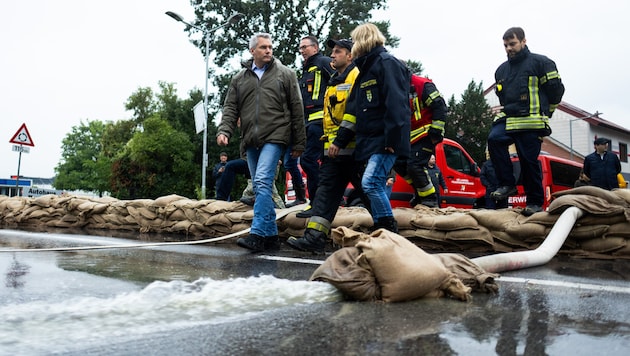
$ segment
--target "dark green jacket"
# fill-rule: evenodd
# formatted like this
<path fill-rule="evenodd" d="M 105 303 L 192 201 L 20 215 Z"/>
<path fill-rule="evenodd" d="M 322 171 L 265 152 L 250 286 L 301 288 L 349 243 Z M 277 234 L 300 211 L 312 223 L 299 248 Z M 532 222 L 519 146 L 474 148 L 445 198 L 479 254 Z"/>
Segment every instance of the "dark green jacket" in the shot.
<path fill-rule="evenodd" d="M 252 69 L 253 59 L 242 64 L 244 68 L 232 78 L 224 103 L 221 123 L 218 128 L 217 135 L 223 134 L 231 138 L 237 127 L 237 119 L 241 118 L 241 148 L 260 147 L 266 143 L 275 143 L 287 145 L 291 142 L 293 150 L 304 151 L 305 140 L 304 110 L 297 79 L 295 72 L 285 66 L 278 59 L 272 59 L 260 81 Z"/>

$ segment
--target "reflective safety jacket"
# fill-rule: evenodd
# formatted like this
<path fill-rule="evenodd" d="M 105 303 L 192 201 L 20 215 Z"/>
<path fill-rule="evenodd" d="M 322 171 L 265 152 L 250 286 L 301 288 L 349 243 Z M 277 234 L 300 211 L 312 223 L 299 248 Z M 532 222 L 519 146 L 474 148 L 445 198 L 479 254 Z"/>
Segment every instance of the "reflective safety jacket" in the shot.
<path fill-rule="evenodd" d="M 410 141 L 412 145 L 428 135 L 431 129 L 432 134 L 439 135 L 439 138 L 443 137 L 445 120 L 446 120 L 447 110 L 446 102 L 431 80 L 417 75 L 412 75 L 411 80 L 411 84 L 409 96 L 412 113 L 411 118 L 411 130 Z"/>
<path fill-rule="evenodd" d="M 323 55 L 321 53 L 317 53 L 307 59 L 303 64 L 302 75 L 299 82 L 302 98 L 304 105 L 304 111 L 306 124 L 323 119 L 323 98 L 330 78 L 334 71 L 331 65 L 331 58 Z"/>
<path fill-rule="evenodd" d="M 345 134 L 353 138 L 355 130 L 355 121 L 344 117 L 346 106 L 352 87 L 359 72 L 358 68 L 352 63 L 346 69 L 343 73 L 335 73 L 331 78 L 324 97 L 324 117 L 323 122 L 324 138 L 324 153 L 327 157 L 330 144 L 334 142 L 339 131 L 343 132 L 346 130 L 350 131 Z M 352 155 L 356 146 L 356 141 L 352 138 L 345 147 L 340 149 L 339 155 Z"/>
<path fill-rule="evenodd" d="M 503 108 L 494 120 L 506 120 L 506 131 L 519 130 L 549 130 L 548 120 L 560 102 L 564 93 L 564 87 L 554 62 L 545 56 L 531 53 L 526 45 L 520 52 L 499 66 L 495 73 L 495 92 Z"/>

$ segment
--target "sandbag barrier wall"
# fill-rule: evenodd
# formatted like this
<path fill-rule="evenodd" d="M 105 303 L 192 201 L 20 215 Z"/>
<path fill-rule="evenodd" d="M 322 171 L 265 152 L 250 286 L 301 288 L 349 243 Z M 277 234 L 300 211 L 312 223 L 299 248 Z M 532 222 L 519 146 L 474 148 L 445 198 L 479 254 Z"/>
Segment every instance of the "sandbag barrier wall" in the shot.
<path fill-rule="evenodd" d="M 424 249 L 432 251 L 489 253 L 518 251 L 536 249 L 545 238 L 562 212 L 570 206 L 576 206 L 585 211 L 584 217 L 578 220 L 561 249 L 561 253 L 599 259 L 618 258 L 630 258 L 630 190 L 607 191 L 593 187 L 580 187 L 556 194 L 547 212 L 537 213 L 529 217 L 522 216 L 519 209 L 485 210 L 463 210 L 451 208 L 440 209 L 419 207 L 394 209 L 400 234 Z M 123 230 L 142 233 L 168 233 L 198 239 L 221 236 L 249 228 L 253 217 L 252 208 L 239 202 L 228 202 L 209 199 L 198 201 L 175 195 L 171 195 L 155 199 L 119 200 L 110 197 L 98 198 L 47 195 L 37 198 L 13 197 L 0 196 L 0 225 L 9 228 L 30 227 L 39 229 L 52 228 L 65 228 Z M 341 207 L 333 223 L 333 228 L 343 226 L 358 232 L 369 232 L 372 225 L 371 215 L 363 208 Z M 296 218 L 293 212 L 278 221 L 280 237 L 300 236 L 306 227 L 307 219 Z"/>

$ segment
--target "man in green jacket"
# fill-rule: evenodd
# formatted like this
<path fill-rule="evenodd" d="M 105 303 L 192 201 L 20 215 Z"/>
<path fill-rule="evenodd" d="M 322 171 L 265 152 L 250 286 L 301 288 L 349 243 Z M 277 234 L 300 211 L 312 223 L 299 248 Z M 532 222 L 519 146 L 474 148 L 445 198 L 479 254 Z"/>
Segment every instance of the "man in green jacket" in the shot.
<path fill-rule="evenodd" d="M 272 37 L 267 33 L 258 33 L 250 38 L 249 49 L 253 58 L 243 64 L 243 69 L 232 78 L 224 103 L 222 119 L 217 132 L 217 145 L 226 146 L 237 128 L 237 122 L 240 117 L 242 145 L 246 153 L 255 193 L 254 214 L 250 234 L 246 237 L 237 239 L 238 245 L 256 252 L 279 248 L 278 230 L 275 220 L 276 216 L 272 196 L 272 189 L 277 165 L 287 146 L 291 143 L 291 155 L 296 158 L 301 155 L 305 144 L 304 111 L 296 74 L 273 57 Z"/>

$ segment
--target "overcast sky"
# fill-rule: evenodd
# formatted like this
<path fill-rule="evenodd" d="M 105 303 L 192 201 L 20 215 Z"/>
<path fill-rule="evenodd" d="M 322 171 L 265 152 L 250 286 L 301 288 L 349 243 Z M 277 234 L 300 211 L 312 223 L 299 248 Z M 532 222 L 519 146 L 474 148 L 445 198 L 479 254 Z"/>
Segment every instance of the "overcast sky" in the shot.
<path fill-rule="evenodd" d="M 124 108 L 125 100 L 140 87 L 151 87 L 157 91 L 158 81 L 174 82 L 181 97 L 186 97 L 189 90 L 203 87 L 204 59 L 199 50 L 189 43 L 184 27 L 163 13 L 171 10 L 192 21 L 194 14 L 188 0 L 120 0 L 98 1 L 74 0 L 32 0 L 28 1 L 3 1 L 0 5 L 3 15 L 0 27 L 0 113 L 4 151 L 0 156 L 0 179 L 17 174 L 18 156 L 9 141 L 22 124 L 26 124 L 35 145 L 28 154 L 22 154 L 20 175 L 51 178 L 61 156 L 61 140 L 77 125 L 88 120 L 114 121 L 132 117 Z M 439 90 L 449 99 L 453 94 L 458 100 L 470 81 L 483 82 L 484 89 L 492 84 L 494 71 L 506 58 L 501 38 L 504 31 L 511 26 L 524 27 L 530 51 L 547 55 L 555 61 L 566 87 L 565 101 L 589 112 L 602 111 L 601 118 L 630 128 L 630 106 L 626 100 L 630 91 L 630 73 L 626 66 L 630 53 L 627 43 L 629 2 L 620 0 L 578 1 L 526 1 L 487 0 L 481 1 L 457 0 L 427 1 L 389 0 L 389 10 L 376 15 L 378 19 L 391 19 L 391 33 L 401 38 L 400 47 L 391 50 L 398 57 L 422 62 L 426 74 L 434 80 Z"/>

